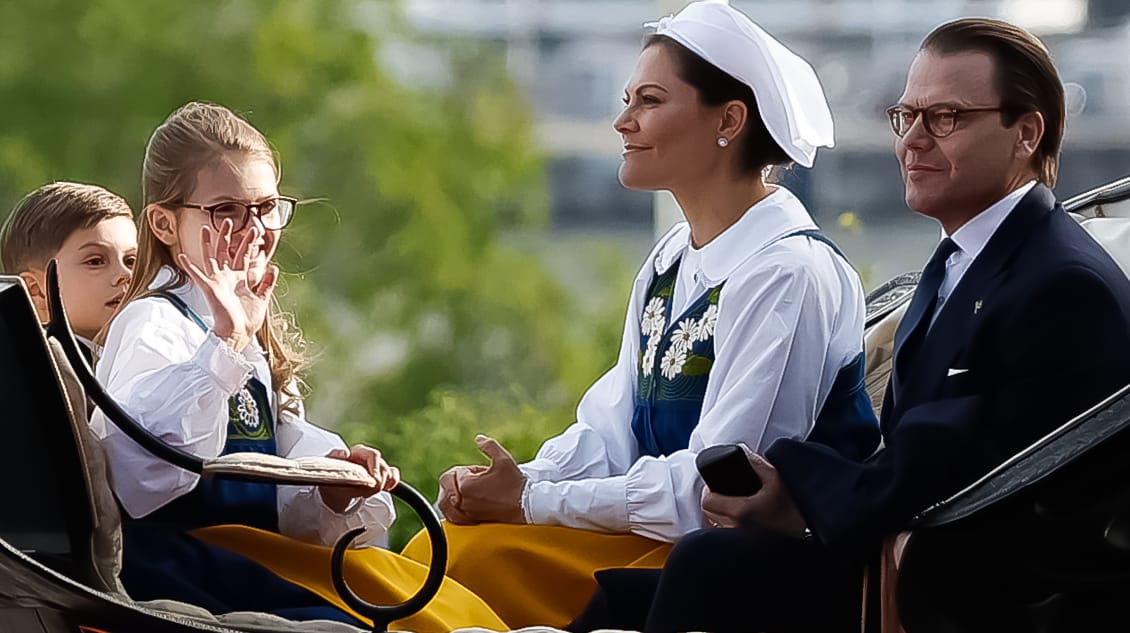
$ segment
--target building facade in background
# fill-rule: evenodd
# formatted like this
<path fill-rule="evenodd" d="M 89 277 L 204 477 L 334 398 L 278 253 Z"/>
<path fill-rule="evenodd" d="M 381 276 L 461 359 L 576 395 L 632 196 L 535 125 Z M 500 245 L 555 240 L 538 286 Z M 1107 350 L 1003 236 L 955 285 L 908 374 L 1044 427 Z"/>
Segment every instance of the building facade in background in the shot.
<path fill-rule="evenodd" d="M 922 37 L 939 23 L 961 16 L 979 15 L 1006 19 L 1030 28 L 1049 45 L 1069 86 L 1069 119 L 1059 192 L 1062 197 L 1130 172 L 1130 1 L 1107 0 L 731 0 L 733 4 L 812 62 L 826 89 L 836 122 L 837 148 L 821 153 L 813 170 L 795 169 L 783 180 L 800 195 L 822 224 L 833 223 L 842 213 L 852 212 L 868 227 L 905 221 L 906 211 L 884 110 L 900 95 L 907 67 Z M 653 195 L 623 190 L 616 180 L 621 141 L 611 127 L 641 44 L 643 22 L 655 20 L 670 0 L 405 0 L 405 14 L 418 30 L 438 35 L 483 38 L 505 48 L 509 71 L 528 94 L 537 122 L 538 136 L 549 157 L 554 226 L 561 228 L 649 228 L 653 221 Z"/>

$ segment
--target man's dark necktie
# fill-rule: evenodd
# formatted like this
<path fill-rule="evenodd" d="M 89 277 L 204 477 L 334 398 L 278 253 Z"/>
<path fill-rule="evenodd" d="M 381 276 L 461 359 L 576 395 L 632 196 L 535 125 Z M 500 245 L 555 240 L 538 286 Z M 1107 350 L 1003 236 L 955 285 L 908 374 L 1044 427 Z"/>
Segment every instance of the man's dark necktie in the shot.
<path fill-rule="evenodd" d="M 959 249 L 952 239 L 947 237 L 941 241 L 923 271 L 910 306 L 899 326 L 899 334 L 906 333 L 901 346 L 896 352 L 896 369 L 901 377 L 905 377 L 907 372 L 919 350 L 931 323 L 938 301 L 938 294 L 945 276 L 946 262 L 950 255 Z"/>

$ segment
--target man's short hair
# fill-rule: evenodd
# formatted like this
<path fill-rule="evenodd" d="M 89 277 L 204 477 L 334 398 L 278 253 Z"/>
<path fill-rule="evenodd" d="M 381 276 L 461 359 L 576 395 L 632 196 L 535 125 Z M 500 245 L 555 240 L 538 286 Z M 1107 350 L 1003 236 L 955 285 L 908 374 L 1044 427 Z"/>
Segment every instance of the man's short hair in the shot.
<path fill-rule="evenodd" d="M 90 228 L 107 219 L 120 216 L 132 217 L 131 209 L 123 198 L 99 186 L 69 182 L 57 182 L 40 187 L 23 198 L 8 217 L 0 231 L 0 264 L 5 274 L 17 274 L 35 267 L 44 267 L 58 252 L 67 239 L 77 230 Z"/>
<path fill-rule="evenodd" d="M 943 55 L 967 52 L 983 52 L 994 60 L 996 88 L 1001 97 L 1002 118 L 1005 125 L 1010 127 L 1023 114 L 1034 111 L 1041 113 L 1045 126 L 1044 135 L 1032 159 L 1040 181 L 1049 187 L 1054 187 L 1058 174 L 1059 155 L 1065 128 L 1065 105 L 1063 85 L 1049 52 L 1040 40 L 1024 29 L 1002 21 L 982 18 L 964 18 L 938 26 L 923 41 L 919 49 Z"/>

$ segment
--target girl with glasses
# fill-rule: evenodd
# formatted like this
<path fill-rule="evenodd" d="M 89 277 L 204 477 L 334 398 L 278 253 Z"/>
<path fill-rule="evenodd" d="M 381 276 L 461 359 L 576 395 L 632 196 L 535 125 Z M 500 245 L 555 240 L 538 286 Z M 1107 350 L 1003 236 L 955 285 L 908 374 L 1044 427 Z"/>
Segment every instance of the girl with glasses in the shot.
<path fill-rule="evenodd" d="M 362 624 L 354 615 L 335 605 L 336 592 L 319 581 L 329 567 L 327 546 L 355 527 L 367 528 L 354 544 L 382 544 L 395 515 L 388 491 L 399 482 L 399 472 L 369 446 L 347 446 L 339 436 L 306 422 L 296 376 L 304 364 L 301 334 L 279 314 L 273 294 L 279 273 L 273 259 L 283 230 L 292 218 L 296 200 L 278 194 L 279 167 L 266 139 L 255 127 L 222 106 L 191 102 L 171 114 L 149 139 L 143 167 L 144 208 L 140 222 L 138 261 L 122 304 L 107 331 L 96 374 L 111 395 L 150 432 L 172 445 L 206 458 L 246 451 L 289 457 L 322 456 L 361 464 L 377 482 L 372 488 L 289 486 L 200 478 L 150 455 L 97 412 L 92 423 L 108 454 L 113 489 L 123 509 L 123 585 L 135 600 L 176 599 L 214 612 L 261 611 L 295 619 L 327 619 Z M 502 628 L 496 617 L 466 592 L 448 588 L 421 618 L 422 628 L 446 629 L 443 608 L 458 614 L 458 625 L 477 624 Z M 388 564 L 408 576 L 382 578 L 411 592 L 422 583 L 426 567 Z M 373 550 L 376 563 L 395 554 Z"/>

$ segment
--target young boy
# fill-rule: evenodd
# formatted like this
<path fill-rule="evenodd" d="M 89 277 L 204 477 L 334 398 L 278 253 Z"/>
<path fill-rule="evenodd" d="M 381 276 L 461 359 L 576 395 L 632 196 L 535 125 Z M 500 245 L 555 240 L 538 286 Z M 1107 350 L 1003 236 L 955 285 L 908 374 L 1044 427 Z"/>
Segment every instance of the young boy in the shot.
<path fill-rule="evenodd" d="M 89 346 L 96 335 L 108 322 L 121 300 L 131 276 L 137 253 L 137 232 L 129 206 L 121 197 L 99 186 L 68 182 L 56 182 L 41 187 L 26 196 L 8 217 L 0 231 L 0 265 L 4 274 L 18 275 L 23 279 L 42 322 L 49 321 L 45 274 L 50 259 L 57 259 L 61 294 L 72 328 L 81 341 Z"/>

